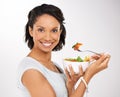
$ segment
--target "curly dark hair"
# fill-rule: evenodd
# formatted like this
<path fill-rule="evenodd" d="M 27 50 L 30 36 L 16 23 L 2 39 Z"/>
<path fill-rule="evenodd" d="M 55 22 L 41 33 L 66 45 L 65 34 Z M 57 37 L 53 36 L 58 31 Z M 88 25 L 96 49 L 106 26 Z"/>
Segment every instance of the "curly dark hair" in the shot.
<path fill-rule="evenodd" d="M 64 21 L 65 20 L 62 12 L 59 8 L 53 5 L 47 4 L 43 4 L 41 5 L 36 7 L 31 10 L 28 15 L 28 21 L 25 27 L 25 41 L 30 49 L 32 49 L 34 45 L 33 38 L 30 36 L 29 31 L 29 27 L 33 28 L 34 23 L 36 22 L 37 18 L 38 17 L 44 14 L 48 14 L 56 18 L 60 24 L 60 29 L 62 30 L 62 34 L 61 32 L 59 43 L 55 46 L 56 47 L 52 50 L 55 51 L 61 50 L 64 45 L 65 45 L 66 31 L 64 24 L 63 20 Z"/>

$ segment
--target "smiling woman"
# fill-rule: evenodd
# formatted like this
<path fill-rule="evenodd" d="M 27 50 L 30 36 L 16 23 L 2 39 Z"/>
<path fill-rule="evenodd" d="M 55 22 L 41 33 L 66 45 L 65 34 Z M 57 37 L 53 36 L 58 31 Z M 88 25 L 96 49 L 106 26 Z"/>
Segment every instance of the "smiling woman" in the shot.
<path fill-rule="evenodd" d="M 28 44 L 28 46 L 31 50 L 33 47 L 34 43 L 32 39 L 33 39 L 31 35 L 29 34 L 29 30 L 32 31 L 30 30 L 34 30 L 36 29 L 32 29 L 35 27 L 33 26 L 40 28 L 36 30 L 42 31 L 47 31 L 49 30 L 45 28 L 48 27 L 50 31 L 51 29 L 52 32 L 59 32 L 63 31 L 62 32 L 60 35 L 60 40 L 58 45 L 56 45 L 56 46 L 53 50 L 53 51 L 55 50 L 56 51 L 62 49 L 62 46 L 65 45 L 66 30 L 63 24 L 64 18 L 63 14 L 60 9 L 55 6 L 51 5 L 47 6 L 46 4 L 41 5 L 43 6 L 38 6 L 30 11 L 28 15 L 28 21 L 26 25 L 26 36 L 25 40 Z M 44 14 L 44 18 L 43 16 Z M 45 20 L 42 20 L 43 19 Z"/>
<path fill-rule="evenodd" d="M 110 57 L 110 55 L 102 54 L 101 55 L 98 59 L 93 60 L 97 60 L 91 64 L 84 73 L 82 67 L 79 68 L 79 72 L 76 74 L 71 66 L 69 68 L 69 72 L 66 68 L 65 70 L 65 74 L 59 65 L 51 60 L 51 55 L 52 51 L 57 51 L 62 49 L 62 48 L 65 44 L 66 30 L 64 26 L 64 17 L 62 11 L 57 7 L 53 5 L 43 4 L 41 5 L 36 7 L 31 10 L 28 15 L 28 21 L 26 25 L 25 36 L 25 41 L 30 49 L 30 51 L 26 57 L 20 62 L 18 70 L 18 87 L 25 93 L 25 97 L 83 97 L 84 94 L 88 84 L 90 80 L 94 75 L 107 67 Z M 82 77 L 83 81 L 79 83 L 78 87 L 75 90 L 74 87 L 80 77 Z"/>
<path fill-rule="evenodd" d="M 38 48 L 44 51 L 52 51 L 53 48 L 58 44 L 61 32 L 60 25 L 60 24 L 53 16 L 46 14 L 43 15 L 38 17 L 37 16 L 37 20 L 33 26 L 33 28 L 29 27 L 30 36 L 35 38 L 33 38 L 34 43 L 34 47 L 32 48 L 37 48 L 38 45 Z"/>
<path fill-rule="evenodd" d="M 65 28 L 63 24 L 64 18 L 62 13 L 60 9 L 55 6 L 51 5 L 44 4 L 40 6 L 38 6 L 36 7 L 31 10 L 28 15 L 28 21 L 26 25 L 25 40 L 27 42 L 28 46 L 31 50 L 29 54 L 24 58 L 20 64 L 19 70 L 18 73 L 18 78 L 19 88 L 22 88 L 23 92 L 29 97 L 29 95 L 32 97 L 67 97 L 68 95 L 66 86 L 65 81 L 65 76 L 63 73 L 62 69 L 56 63 L 51 61 L 51 51 L 56 51 L 62 49 L 63 45 L 65 45 L 65 40 L 66 32 Z M 58 81 L 61 84 L 59 85 L 58 86 Z M 47 94 L 46 92 L 47 90 Z"/>

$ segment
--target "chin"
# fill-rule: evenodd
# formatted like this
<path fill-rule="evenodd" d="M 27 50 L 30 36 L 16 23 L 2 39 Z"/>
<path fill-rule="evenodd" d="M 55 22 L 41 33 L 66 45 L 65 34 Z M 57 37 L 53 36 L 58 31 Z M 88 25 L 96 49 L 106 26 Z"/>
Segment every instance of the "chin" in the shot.
<path fill-rule="evenodd" d="M 46 53 L 52 52 L 52 49 L 43 49 L 42 51 Z"/>

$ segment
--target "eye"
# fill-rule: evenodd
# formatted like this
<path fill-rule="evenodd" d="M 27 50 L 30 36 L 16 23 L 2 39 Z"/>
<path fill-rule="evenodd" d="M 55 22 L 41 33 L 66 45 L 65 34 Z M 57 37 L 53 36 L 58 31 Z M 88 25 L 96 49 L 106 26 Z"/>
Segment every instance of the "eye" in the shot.
<path fill-rule="evenodd" d="M 57 30 L 59 29 L 53 29 L 52 32 L 54 32 L 54 33 L 59 31 Z"/>
<path fill-rule="evenodd" d="M 39 28 L 38 31 L 39 32 L 44 32 L 44 29 L 43 28 Z"/>

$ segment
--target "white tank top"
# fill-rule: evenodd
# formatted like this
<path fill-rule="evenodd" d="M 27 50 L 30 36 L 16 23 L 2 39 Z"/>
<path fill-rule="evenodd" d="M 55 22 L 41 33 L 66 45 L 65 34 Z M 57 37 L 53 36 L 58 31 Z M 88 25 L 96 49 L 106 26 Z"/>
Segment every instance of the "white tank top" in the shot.
<path fill-rule="evenodd" d="M 21 62 L 19 65 L 18 69 L 18 73 L 17 77 L 18 75 L 17 81 L 18 79 L 17 83 L 18 81 L 18 88 L 22 90 L 24 96 L 22 97 L 31 97 L 27 89 L 23 84 L 21 80 L 23 74 L 26 70 L 31 69 L 35 69 L 42 73 L 43 75 L 48 81 L 54 90 L 56 94 L 56 97 L 68 97 L 68 95 L 67 91 L 66 84 L 65 85 L 66 78 L 64 74 L 65 73 L 60 73 L 54 72 L 46 68 L 46 67 L 36 60 L 30 57 L 25 57 Z M 60 68 L 58 64 L 55 63 L 56 66 L 63 72 L 61 68 Z"/>

